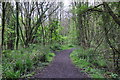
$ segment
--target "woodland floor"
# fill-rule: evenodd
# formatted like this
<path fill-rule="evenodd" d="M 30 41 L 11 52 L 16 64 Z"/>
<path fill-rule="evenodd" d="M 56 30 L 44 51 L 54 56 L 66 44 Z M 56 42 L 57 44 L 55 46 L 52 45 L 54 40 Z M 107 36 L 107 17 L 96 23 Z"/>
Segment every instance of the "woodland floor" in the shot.
<path fill-rule="evenodd" d="M 55 55 L 54 59 L 51 64 L 42 70 L 41 71 L 37 71 L 39 72 L 32 77 L 34 78 L 89 78 L 89 76 L 85 73 L 81 72 L 82 70 L 76 67 L 75 66 L 72 62 L 69 56 L 70 54 L 74 49 L 70 49 L 66 50 L 55 52 L 56 56 Z"/>

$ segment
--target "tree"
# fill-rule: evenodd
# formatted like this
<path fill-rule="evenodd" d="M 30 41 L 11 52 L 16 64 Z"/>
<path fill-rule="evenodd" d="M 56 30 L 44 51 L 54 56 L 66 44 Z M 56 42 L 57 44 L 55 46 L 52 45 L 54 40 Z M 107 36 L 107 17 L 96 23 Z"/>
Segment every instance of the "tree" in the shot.
<path fill-rule="evenodd" d="M 19 37 L 19 4 L 20 3 L 16 2 L 16 34 L 17 32 L 16 36 L 17 34 L 16 45 L 16 49 L 18 49 Z"/>
<path fill-rule="evenodd" d="M 3 50 L 4 42 L 4 36 L 5 24 L 5 2 L 2 2 L 2 44 L 1 45 Z"/>

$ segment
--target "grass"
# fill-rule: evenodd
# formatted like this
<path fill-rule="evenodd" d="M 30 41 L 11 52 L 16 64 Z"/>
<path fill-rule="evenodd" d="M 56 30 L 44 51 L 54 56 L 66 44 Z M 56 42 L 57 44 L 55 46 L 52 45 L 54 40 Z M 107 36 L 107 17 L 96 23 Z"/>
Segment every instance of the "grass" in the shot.
<path fill-rule="evenodd" d="M 70 44 L 66 45 L 62 45 L 61 48 L 63 50 L 74 48 L 77 46 Z"/>
<path fill-rule="evenodd" d="M 77 45 L 67 44 L 62 45 L 57 43 L 55 44 L 54 44 L 50 47 L 53 51 L 57 51 L 69 49 L 77 47 L 75 46 Z"/>
<path fill-rule="evenodd" d="M 118 78 L 118 75 L 113 73 L 106 70 L 107 64 L 105 60 L 102 56 L 98 56 L 97 54 L 100 54 L 98 52 L 94 53 L 94 50 L 92 48 L 85 50 L 83 48 L 79 48 L 79 49 L 74 50 L 70 56 L 74 64 L 78 67 L 84 70 L 82 71 L 88 73 L 91 78 Z"/>
<path fill-rule="evenodd" d="M 21 78 L 27 77 L 27 78 L 31 76 L 36 72 L 34 72 L 37 68 L 41 68 L 49 64 L 52 60 L 55 55 L 54 53 L 51 53 L 49 48 L 41 46 L 43 47 L 38 46 L 40 45 L 31 45 L 30 47 L 25 49 L 23 48 L 19 50 L 7 50 L 3 51 L 2 59 L 3 71 L 3 78 L 19 78 L 23 77 Z M 0 67 L 1 69 L 1 65 Z"/>

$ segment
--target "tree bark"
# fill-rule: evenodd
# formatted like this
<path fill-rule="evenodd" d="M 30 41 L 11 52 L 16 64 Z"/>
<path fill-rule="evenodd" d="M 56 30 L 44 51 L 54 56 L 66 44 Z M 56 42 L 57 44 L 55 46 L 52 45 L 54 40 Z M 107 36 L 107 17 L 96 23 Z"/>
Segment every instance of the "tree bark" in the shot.
<path fill-rule="evenodd" d="M 16 2 L 16 31 L 17 35 L 16 44 L 16 49 L 18 49 L 19 37 L 19 4 L 20 3 Z"/>
<path fill-rule="evenodd" d="M 1 45 L 3 50 L 4 42 L 4 35 L 5 23 L 5 2 L 2 2 L 2 44 Z"/>

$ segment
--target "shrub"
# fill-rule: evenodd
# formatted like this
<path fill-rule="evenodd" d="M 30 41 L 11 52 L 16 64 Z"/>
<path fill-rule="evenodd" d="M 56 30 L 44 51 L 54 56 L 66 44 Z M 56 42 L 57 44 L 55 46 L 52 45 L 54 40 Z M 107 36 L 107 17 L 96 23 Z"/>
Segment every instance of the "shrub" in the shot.
<path fill-rule="evenodd" d="M 108 78 L 119 78 L 119 76 L 118 75 L 108 71 L 105 69 L 103 68 L 107 68 L 106 59 L 105 61 L 104 57 L 99 55 L 101 53 L 97 52 L 94 52 L 94 49 L 92 48 L 84 50 L 83 48 L 79 48 L 75 50 L 74 50 L 70 56 L 72 59 L 74 64 L 80 68 L 84 69 L 83 70 L 83 72 L 85 72 L 89 73 L 89 75 L 93 78 L 105 78 L 103 77 Z"/>
<path fill-rule="evenodd" d="M 54 56 L 54 54 L 49 52 L 49 49 L 45 50 L 46 49 L 45 47 L 41 47 L 37 45 L 31 45 L 30 47 L 25 49 L 23 48 L 22 48 L 19 50 L 13 50 L 9 51 L 11 50 L 7 51 L 8 50 L 4 51 L 4 52 L 2 56 L 3 70 L 3 77 L 6 78 L 19 78 L 24 75 L 24 76 L 28 74 L 29 73 L 30 73 L 34 70 L 37 65 L 38 64 L 42 64 L 42 62 L 40 62 L 40 58 L 44 55 L 46 56 L 45 60 L 50 62 L 51 61 L 53 56 Z M 43 64 L 42 66 L 44 66 Z"/>
<path fill-rule="evenodd" d="M 74 50 L 72 54 L 69 56 L 72 58 L 74 65 L 75 63 L 77 67 L 78 66 L 80 68 L 84 69 L 85 72 L 89 73 L 89 75 L 93 78 L 104 78 L 104 75 L 102 75 L 106 72 L 100 69 L 96 69 L 97 66 L 101 67 L 105 67 L 106 65 L 106 64 L 103 58 L 98 56 L 98 54 L 97 56 L 98 52 L 94 53 L 94 49 L 91 48 L 91 49 L 84 50 L 83 48 L 79 48 L 75 50 Z M 96 63 L 98 65 L 93 65 Z"/>
<path fill-rule="evenodd" d="M 62 50 L 61 47 L 61 45 L 59 44 L 52 44 L 54 45 L 50 46 L 50 49 L 54 51 L 57 50 Z"/>
<path fill-rule="evenodd" d="M 50 62 L 51 60 L 52 62 L 52 58 L 56 55 L 53 53 L 50 53 L 46 54 L 45 58 L 46 56 L 46 61 Z"/>

